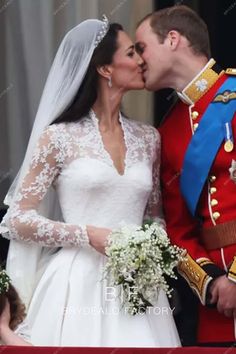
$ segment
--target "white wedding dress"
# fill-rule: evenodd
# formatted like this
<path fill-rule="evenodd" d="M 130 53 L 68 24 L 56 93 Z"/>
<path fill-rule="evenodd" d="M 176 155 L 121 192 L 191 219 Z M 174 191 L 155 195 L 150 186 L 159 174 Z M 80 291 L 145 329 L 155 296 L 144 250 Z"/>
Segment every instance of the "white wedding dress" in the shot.
<path fill-rule="evenodd" d="M 125 169 L 122 176 L 118 173 L 109 154 L 104 147 L 96 115 L 91 111 L 88 117 L 84 117 L 80 122 L 54 124 L 46 128 L 37 145 L 29 171 L 24 180 L 15 204 L 11 207 L 6 222 L 14 239 L 30 242 L 35 242 L 45 247 L 58 247 L 37 283 L 29 308 L 26 320 L 31 332 L 30 341 L 35 345 L 50 346 L 159 347 L 174 347 L 180 345 L 179 339 L 166 295 L 161 291 L 157 304 L 147 314 L 129 315 L 121 306 L 119 297 L 113 295 L 113 289 L 107 288 L 107 282 L 103 278 L 103 269 L 106 258 L 87 243 L 86 224 L 114 229 L 126 224 L 141 225 L 144 217 L 153 218 L 164 225 L 161 214 L 159 178 L 159 162 L 160 142 L 158 133 L 154 128 L 128 119 L 120 115 L 120 121 L 123 129 L 126 148 Z M 38 209 L 40 202 L 52 184 L 58 195 L 64 222 L 53 221 L 40 215 Z M 24 335 L 25 322 L 17 331 Z"/>

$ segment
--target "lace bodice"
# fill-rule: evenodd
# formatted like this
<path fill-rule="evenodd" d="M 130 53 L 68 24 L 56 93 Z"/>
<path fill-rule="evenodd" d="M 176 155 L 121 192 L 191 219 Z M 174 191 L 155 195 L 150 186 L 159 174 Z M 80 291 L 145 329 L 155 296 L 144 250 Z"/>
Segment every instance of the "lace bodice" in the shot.
<path fill-rule="evenodd" d="M 126 147 L 125 168 L 123 176 L 118 173 L 109 154 L 105 148 L 100 134 L 98 120 L 92 110 L 89 115 L 78 122 L 54 124 L 46 128 L 41 136 L 35 149 L 29 170 L 23 181 L 14 203 L 9 209 L 4 219 L 5 223 L 10 230 L 10 238 L 37 243 L 47 247 L 62 246 L 78 246 L 88 243 L 86 225 L 92 225 L 100 227 L 116 228 L 123 223 L 141 224 L 144 217 L 158 220 L 164 225 L 161 214 L 161 204 L 159 180 L 160 146 L 160 139 L 156 130 L 152 127 L 127 119 L 120 114 L 120 122 L 122 126 Z M 58 195 L 64 221 L 55 221 L 41 215 L 39 211 L 40 204 L 47 192 L 51 185 Z"/>

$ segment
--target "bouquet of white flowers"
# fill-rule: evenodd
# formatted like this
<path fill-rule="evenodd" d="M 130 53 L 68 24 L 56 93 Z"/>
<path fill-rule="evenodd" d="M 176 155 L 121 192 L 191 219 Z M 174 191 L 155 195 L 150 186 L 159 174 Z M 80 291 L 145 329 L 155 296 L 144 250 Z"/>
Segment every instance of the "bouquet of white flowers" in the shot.
<path fill-rule="evenodd" d="M 128 313 L 134 315 L 138 313 L 146 312 L 147 307 L 152 306 L 158 298 L 158 294 L 160 289 L 164 290 L 167 295 L 171 297 L 171 290 L 168 285 L 165 276 L 176 278 L 174 270 L 180 260 L 183 260 L 183 249 L 171 244 L 169 239 L 164 229 L 157 223 L 148 223 L 140 227 L 125 226 L 118 230 L 112 232 L 109 237 L 106 252 L 108 259 L 105 268 L 105 276 L 110 284 L 114 286 L 121 285 L 123 303 Z"/>

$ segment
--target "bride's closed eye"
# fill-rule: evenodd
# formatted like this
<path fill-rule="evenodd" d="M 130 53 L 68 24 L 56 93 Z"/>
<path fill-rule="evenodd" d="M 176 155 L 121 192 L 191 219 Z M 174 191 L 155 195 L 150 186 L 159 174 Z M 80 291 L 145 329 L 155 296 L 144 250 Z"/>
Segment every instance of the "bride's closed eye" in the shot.
<path fill-rule="evenodd" d="M 132 51 L 128 53 L 127 56 L 132 57 L 133 57 L 135 53 L 136 52 Z"/>

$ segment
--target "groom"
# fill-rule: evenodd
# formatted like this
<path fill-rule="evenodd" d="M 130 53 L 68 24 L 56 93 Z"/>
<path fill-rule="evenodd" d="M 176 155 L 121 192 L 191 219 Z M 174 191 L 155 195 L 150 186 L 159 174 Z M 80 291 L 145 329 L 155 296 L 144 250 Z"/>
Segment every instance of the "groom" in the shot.
<path fill-rule="evenodd" d="M 139 24 L 136 34 L 137 41 L 136 48 L 144 61 L 144 78 L 147 89 L 155 91 L 164 88 L 173 88 L 179 96 L 178 102 L 168 115 L 160 130 L 162 141 L 162 160 L 161 175 L 164 211 L 167 224 L 167 230 L 172 241 L 188 251 L 187 259 L 179 267 L 179 272 L 198 296 L 200 301 L 198 332 L 198 343 L 204 345 L 216 343 L 220 345 L 229 345 L 235 341 L 236 293 L 236 113 L 236 69 L 222 70 L 210 56 L 209 36 L 206 25 L 196 13 L 183 5 L 163 9 L 145 17 Z"/>

